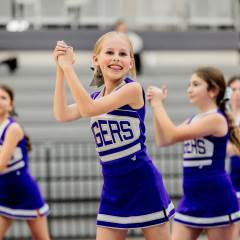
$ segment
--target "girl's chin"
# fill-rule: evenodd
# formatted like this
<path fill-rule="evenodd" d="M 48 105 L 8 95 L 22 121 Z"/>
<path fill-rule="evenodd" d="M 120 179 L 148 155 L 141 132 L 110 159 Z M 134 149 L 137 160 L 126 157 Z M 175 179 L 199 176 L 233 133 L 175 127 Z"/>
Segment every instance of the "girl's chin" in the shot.
<path fill-rule="evenodd" d="M 117 79 L 115 80 L 123 78 L 125 75 L 121 73 L 112 73 L 114 74 L 109 74 L 109 78 L 113 79 Z"/>

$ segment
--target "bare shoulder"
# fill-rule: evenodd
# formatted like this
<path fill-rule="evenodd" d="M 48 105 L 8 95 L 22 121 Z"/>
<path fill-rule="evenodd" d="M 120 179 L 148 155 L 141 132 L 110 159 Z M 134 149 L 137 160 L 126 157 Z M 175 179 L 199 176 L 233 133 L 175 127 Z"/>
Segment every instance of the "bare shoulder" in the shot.
<path fill-rule="evenodd" d="M 226 118 L 221 114 L 219 113 L 213 113 L 215 114 L 210 114 L 206 116 L 206 125 L 208 125 L 213 131 L 213 135 L 218 136 L 222 136 L 226 134 L 228 129 L 228 126 Z"/>
<path fill-rule="evenodd" d="M 13 136 L 17 138 L 22 138 L 24 134 L 23 131 L 23 130 L 19 123 L 15 122 L 16 123 L 11 124 L 9 128 L 8 128 L 6 133 L 8 137 L 9 136 Z"/>
<path fill-rule="evenodd" d="M 226 124 L 227 122 L 226 123 L 226 118 L 224 117 L 225 116 L 217 112 L 215 113 L 206 115 L 206 118 L 213 122 L 218 123 Z"/>
<path fill-rule="evenodd" d="M 130 83 L 129 83 L 123 86 L 123 88 L 129 89 L 129 91 L 141 92 L 142 91 L 142 87 L 140 83 L 136 82 L 132 82 Z"/>
<path fill-rule="evenodd" d="M 126 85 L 129 85 L 129 90 L 128 95 L 130 95 L 129 100 L 130 100 L 129 104 L 133 109 L 137 109 L 141 108 L 144 104 L 143 92 L 141 84 L 137 82 L 133 82 Z"/>

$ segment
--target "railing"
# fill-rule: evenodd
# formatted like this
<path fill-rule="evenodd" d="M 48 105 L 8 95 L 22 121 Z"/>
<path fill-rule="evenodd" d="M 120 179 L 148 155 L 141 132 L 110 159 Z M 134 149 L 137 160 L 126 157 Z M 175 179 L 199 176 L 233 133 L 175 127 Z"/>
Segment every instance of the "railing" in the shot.
<path fill-rule="evenodd" d="M 34 143 L 32 152 L 30 156 L 30 167 L 32 175 L 36 178 L 43 194 L 51 209 L 51 214 L 48 219 L 50 231 L 52 239 L 69 239 L 94 238 L 95 234 L 95 223 L 102 182 L 101 171 L 95 151 L 94 145 L 89 143 L 71 143 Z M 175 203 L 181 195 L 181 154 L 182 150 L 181 145 L 176 145 L 172 147 L 157 149 L 153 142 L 147 142 L 150 155 L 163 176 L 164 182 L 171 197 Z M 18 239 L 18 240 L 29 239 L 30 233 L 26 226 L 23 222 L 14 222 L 7 235 L 9 240 Z M 130 234 L 134 236 L 139 235 L 139 231 L 131 231 Z"/>
<path fill-rule="evenodd" d="M 182 30 L 194 26 L 199 26 L 216 27 L 220 26 L 238 28 L 239 26 L 239 4 L 238 0 L 170 0 L 133 0 L 129 2 L 128 0 L 64 0 L 11 0 L 2 0 L 0 11 L 0 24 L 5 24 L 14 19 L 20 21 L 26 20 L 29 23 L 36 29 L 48 26 L 69 26 L 73 27 L 80 26 L 94 26 L 101 27 L 112 26 L 115 21 L 120 18 L 125 18 L 129 23 L 132 28 L 152 28 L 163 29 L 168 28 Z"/>

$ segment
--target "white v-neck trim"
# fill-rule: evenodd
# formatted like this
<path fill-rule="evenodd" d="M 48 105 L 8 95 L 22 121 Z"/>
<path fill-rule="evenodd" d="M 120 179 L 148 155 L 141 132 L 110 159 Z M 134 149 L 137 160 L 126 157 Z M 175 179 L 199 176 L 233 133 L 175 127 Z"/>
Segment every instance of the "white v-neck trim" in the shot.
<path fill-rule="evenodd" d="M 218 109 L 216 108 L 211 110 L 210 110 L 206 112 L 196 114 L 193 118 L 192 120 L 196 120 L 202 117 L 213 113 L 217 113 L 218 111 Z"/>
<path fill-rule="evenodd" d="M 110 94 L 115 91 L 122 87 L 122 86 L 126 84 L 125 80 L 126 79 L 122 80 L 122 82 L 113 89 Z M 101 90 L 98 96 L 96 96 L 98 97 L 96 98 L 103 97 L 104 92 L 106 88 L 105 85 Z"/>

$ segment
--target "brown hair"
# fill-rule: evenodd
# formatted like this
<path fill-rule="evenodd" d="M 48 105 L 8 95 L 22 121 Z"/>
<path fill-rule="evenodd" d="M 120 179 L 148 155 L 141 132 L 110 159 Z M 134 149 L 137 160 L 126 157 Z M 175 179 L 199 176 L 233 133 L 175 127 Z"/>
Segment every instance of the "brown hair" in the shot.
<path fill-rule="evenodd" d="M 195 74 L 206 82 L 208 86 L 208 90 L 218 90 L 218 93 L 216 97 L 216 103 L 220 110 L 222 111 L 226 118 L 229 126 L 230 135 L 229 139 L 239 150 L 240 148 L 240 131 L 236 124 L 232 114 L 227 111 L 226 103 L 229 99 L 224 99 L 224 97 L 226 89 L 226 84 L 225 80 L 224 75 L 219 69 L 212 67 L 201 67 L 203 68 L 199 68 L 194 71 Z"/>
<path fill-rule="evenodd" d="M 13 104 L 13 109 L 10 113 L 10 115 L 14 117 L 15 116 L 17 116 L 17 113 L 15 112 L 14 105 L 14 96 L 15 98 L 13 90 L 7 85 L 3 84 L 0 84 L 0 89 L 1 89 L 6 92 L 9 96 L 11 101 L 12 106 Z M 27 145 L 27 150 L 28 152 L 32 150 L 32 144 L 30 139 L 28 135 L 24 133 L 26 139 Z"/>
<path fill-rule="evenodd" d="M 93 52 L 96 56 L 97 55 L 100 53 L 104 40 L 105 40 L 112 37 L 120 37 L 126 39 L 130 47 L 130 57 L 131 57 L 133 62 L 133 66 L 129 71 L 129 75 L 133 78 L 135 79 L 136 77 L 136 70 L 134 56 L 133 48 L 131 43 L 127 35 L 124 33 L 113 31 L 112 31 L 104 34 L 98 39 L 95 45 Z M 94 85 L 99 87 L 100 86 L 104 84 L 104 79 L 102 75 L 101 69 L 98 67 L 94 67 L 94 73 L 93 82 L 91 83 L 92 87 Z"/>
<path fill-rule="evenodd" d="M 127 23 L 124 19 L 121 19 L 117 20 L 113 26 L 113 31 L 118 31 L 118 27 L 122 25 L 127 25 Z"/>
<path fill-rule="evenodd" d="M 231 77 L 230 78 L 227 83 L 227 86 L 230 86 L 233 82 L 238 81 L 240 81 L 240 75 L 236 75 Z"/>

